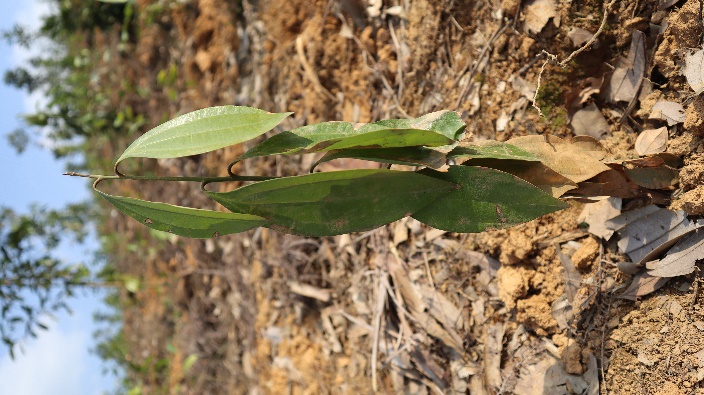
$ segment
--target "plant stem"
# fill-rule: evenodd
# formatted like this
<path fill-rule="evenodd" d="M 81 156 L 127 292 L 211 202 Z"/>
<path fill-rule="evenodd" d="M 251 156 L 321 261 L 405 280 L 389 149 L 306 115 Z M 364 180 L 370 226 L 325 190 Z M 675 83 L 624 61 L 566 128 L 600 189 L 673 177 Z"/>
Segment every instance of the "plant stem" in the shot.
<path fill-rule="evenodd" d="M 274 179 L 279 177 L 255 176 L 236 176 L 238 175 L 221 177 L 179 177 L 157 176 L 147 176 L 127 175 L 123 174 L 119 175 L 96 175 L 73 172 L 66 172 L 64 175 L 104 180 L 111 179 L 147 180 L 152 181 L 182 181 L 193 182 L 210 183 L 234 181 L 264 181 Z"/>

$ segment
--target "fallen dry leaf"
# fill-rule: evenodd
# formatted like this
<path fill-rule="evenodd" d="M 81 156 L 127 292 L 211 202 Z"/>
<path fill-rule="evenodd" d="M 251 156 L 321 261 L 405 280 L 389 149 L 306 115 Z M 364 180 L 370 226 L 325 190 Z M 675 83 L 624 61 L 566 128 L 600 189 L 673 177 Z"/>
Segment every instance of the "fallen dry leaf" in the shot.
<path fill-rule="evenodd" d="M 632 40 L 630 50 L 627 59 L 622 59 L 618 62 L 617 67 L 612 74 L 608 87 L 608 92 L 607 97 L 610 102 L 617 102 L 621 101 L 630 102 L 637 96 L 640 87 L 643 80 L 645 69 L 645 48 L 644 44 L 645 36 L 641 31 L 634 30 L 632 34 Z"/>
<path fill-rule="evenodd" d="M 595 146 L 591 140 L 588 144 L 583 140 L 567 141 L 555 136 L 530 135 L 511 139 L 505 142 L 517 146 L 531 153 L 540 159 L 543 164 L 568 179 L 574 183 L 585 181 L 610 168 L 596 158 Z M 585 145 L 589 145 L 590 149 L 585 149 Z"/>
<path fill-rule="evenodd" d="M 649 269 L 648 274 L 657 277 L 672 277 L 689 274 L 694 271 L 697 260 L 704 259 L 704 229 L 698 228 L 678 241 L 668 252 L 662 260 L 649 262 L 645 266 Z"/>
<path fill-rule="evenodd" d="M 586 198 L 605 196 L 624 198 L 630 198 L 642 196 L 644 193 L 641 188 L 627 177 L 622 166 L 618 164 L 610 164 L 611 169 L 601 173 L 589 180 L 579 183 L 576 189 L 569 191 L 570 196 Z"/>
<path fill-rule="evenodd" d="M 694 223 L 688 220 L 684 211 L 673 211 L 665 209 L 659 209 L 659 210 L 639 218 L 628 224 L 618 231 L 621 238 L 618 243 L 619 251 L 626 254 L 635 262 L 641 262 L 645 259 L 649 260 L 653 259 L 654 251 L 664 252 L 663 248 L 668 248 L 681 237 L 696 227 Z"/>
<path fill-rule="evenodd" d="M 584 29 L 577 27 L 572 27 L 567 34 L 568 38 L 572 41 L 574 48 L 580 47 L 591 39 L 594 35 L 594 34 Z"/>
<path fill-rule="evenodd" d="M 669 278 L 663 277 L 656 277 L 652 276 L 646 272 L 644 272 L 635 276 L 630 286 L 619 297 L 624 299 L 635 300 L 639 297 L 646 295 L 655 291 L 665 285 L 669 280 Z"/>
<path fill-rule="evenodd" d="M 581 108 L 583 104 L 587 102 L 591 96 L 599 94 L 604 78 L 591 77 L 584 80 L 577 86 L 568 91 L 565 96 L 565 108 L 567 109 L 568 115 L 571 118 L 573 114 Z"/>
<path fill-rule="evenodd" d="M 595 103 L 590 103 L 590 104 L 576 112 L 572 117 L 570 121 L 570 125 L 577 136 L 587 135 L 597 139 L 602 139 L 609 131 L 610 127 L 607 121 Z"/>
<path fill-rule="evenodd" d="M 621 213 L 622 199 L 615 197 L 611 197 L 595 203 L 586 204 L 583 209 L 578 218 L 578 223 L 587 223 L 589 227 L 588 231 L 596 236 L 606 240 L 610 239 L 614 232 L 612 229 L 607 229 L 605 225 L 607 220 L 611 219 L 617 216 Z"/>
<path fill-rule="evenodd" d="M 618 216 L 606 221 L 605 226 L 606 228 L 611 230 L 616 231 L 620 230 L 629 224 L 639 219 L 656 212 L 662 209 L 655 205 L 648 205 L 640 208 L 625 212 Z"/>
<path fill-rule="evenodd" d="M 559 27 L 558 13 L 557 13 L 555 0 L 529 0 L 525 2 L 524 8 L 525 22 L 524 27 L 526 32 L 537 34 L 541 32 L 550 19 L 553 19 L 556 27 Z"/>
<path fill-rule="evenodd" d="M 679 123 L 683 123 L 685 120 L 685 111 L 683 106 L 679 103 L 661 100 L 654 105 L 649 116 L 650 119 L 658 119 L 666 121 L 669 127 Z"/>
<path fill-rule="evenodd" d="M 687 54 L 685 58 L 685 67 L 683 72 L 689 84 L 697 95 L 701 94 L 704 90 L 704 49 L 701 49 L 691 54 Z"/>
<path fill-rule="evenodd" d="M 679 171 L 667 165 L 662 157 L 658 156 L 649 156 L 651 157 L 641 158 L 623 162 L 623 169 L 628 178 L 636 184 L 642 187 L 650 189 L 669 189 L 675 186 L 679 181 Z"/>
<path fill-rule="evenodd" d="M 666 127 L 660 127 L 662 128 L 646 130 L 640 133 L 635 143 L 635 149 L 638 154 L 642 156 L 660 153 L 665 151 L 667 143 L 668 131 Z"/>
<path fill-rule="evenodd" d="M 567 192 L 577 187 L 577 184 L 548 167 L 541 162 L 532 162 L 517 160 L 505 160 L 489 158 L 475 158 L 464 163 L 473 166 L 482 166 L 506 172 L 514 175 L 532 184 L 555 197 L 559 197 L 563 195 Z"/>

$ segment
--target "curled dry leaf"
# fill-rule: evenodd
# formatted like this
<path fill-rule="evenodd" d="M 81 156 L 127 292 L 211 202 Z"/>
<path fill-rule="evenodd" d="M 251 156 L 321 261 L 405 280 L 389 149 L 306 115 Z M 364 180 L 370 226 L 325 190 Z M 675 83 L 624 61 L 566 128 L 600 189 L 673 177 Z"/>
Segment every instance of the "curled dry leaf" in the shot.
<path fill-rule="evenodd" d="M 612 74 L 609 84 L 607 97 L 610 102 L 618 102 L 620 101 L 631 102 L 637 95 L 643 80 L 645 69 L 645 48 L 644 44 L 645 36 L 642 32 L 635 30 L 632 35 L 632 40 L 630 50 L 627 59 L 622 59 L 618 62 L 617 67 Z"/>
<path fill-rule="evenodd" d="M 655 291 L 665 285 L 669 280 L 669 278 L 663 277 L 657 277 L 650 275 L 646 271 L 635 276 L 630 286 L 619 297 L 624 299 L 635 300 L 639 297 L 646 295 Z"/>
<path fill-rule="evenodd" d="M 576 112 L 572 117 L 570 123 L 575 135 L 579 136 L 586 135 L 598 139 L 602 139 L 609 131 L 610 126 L 605 118 L 595 103 L 590 103 L 590 104 Z"/>
<path fill-rule="evenodd" d="M 635 262 L 641 262 L 650 260 L 671 246 L 684 235 L 697 226 L 687 219 L 684 211 L 673 211 L 665 209 L 659 209 L 634 220 L 626 225 L 618 232 L 622 239 L 618 241 L 619 252 L 627 254 Z M 606 222 L 608 228 L 610 221 L 617 221 L 620 216 Z"/>
<path fill-rule="evenodd" d="M 658 261 L 648 262 L 645 267 L 649 269 L 648 274 L 657 277 L 672 277 L 689 274 L 694 271 L 697 260 L 704 259 L 704 229 L 698 228 L 687 236 L 679 240 L 668 252 L 664 258 Z"/>
<path fill-rule="evenodd" d="M 652 108 L 649 118 L 652 119 L 659 119 L 667 122 L 668 126 L 672 126 L 679 123 L 683 123 L 685 120 L 685 111 L 683 106 L 679 103 L 668 101 L 658 101 Z"/>
<path fill-rule="evenodd" d="M 594 77 L 587 78 L 581 82 L 578 86 L 571 89 L 565 96 L 565 106 L 570 117 L 583 106 L 582 105 L 588 101 L 590 97 L 599 93 L 603 84 L 604 79 L 603 76 L 598 78 Z"/>
<path fill-rule="evenodd" d="M 689 84 L 697 95 L 704 92 L 704 49 L 701 49 L 691 54 L 687 54 L 685 58 L 685 65 L 684 74 Z"/>
<path fill-rule="evenodd" d="M 666 127 L 660 127 L 662 128 L 646 130 L 640 133 L 635 143 L 635 149 L 638 154 L 642 156 L 660 153 L 665 151 L 667 143 L 668 132 Z"/>
<path fill-rule="evenodd" d="M 610 164 L 611 169 L 601 173 L 594 177 L 584 182 L 579 183 L 578 188 L 568 192 L 570 196 L 585 198 L 604 196 L 623 198 L 634 198 L 643 194 L 642 188 L 630 180 L 626 175 L 621 165 L 617 164 Z"/>
<path fill-rule="evenodd" d="M 585 181 L 602 172 L 610 169 L 598 159 L 599 155 L 604 155 L 604 151 L 596 141 L 589 139 L 576 139 L 572 141 L 563 140 L 555 136 L 530 135 L 510 139 L 505 143 L 517 146 L 539 158 L 543 164 L 568 179 L 574 183 Z"/>

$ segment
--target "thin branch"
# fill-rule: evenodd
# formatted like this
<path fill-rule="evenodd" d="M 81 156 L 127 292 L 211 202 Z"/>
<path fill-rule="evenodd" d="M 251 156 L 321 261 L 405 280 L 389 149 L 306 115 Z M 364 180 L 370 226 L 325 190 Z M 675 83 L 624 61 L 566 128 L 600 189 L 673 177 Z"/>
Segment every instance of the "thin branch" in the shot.
<path fill-rule="evenodd" d="M 100 175 L 86 174 L 74 172 L 67 172 L 63 175 L 103 180 L 116 179 L 141 180 L 156 181 L 180 181 L 193 182 L 210 183 L 234 181 L 264 181 L 274 179 L 279 177 L 255 176 L 236 176 L 238 175 L 221 177 L 192 177 L 162 176 L 147 176 L 127 175 L 123 174 L 119 175 Z"/>

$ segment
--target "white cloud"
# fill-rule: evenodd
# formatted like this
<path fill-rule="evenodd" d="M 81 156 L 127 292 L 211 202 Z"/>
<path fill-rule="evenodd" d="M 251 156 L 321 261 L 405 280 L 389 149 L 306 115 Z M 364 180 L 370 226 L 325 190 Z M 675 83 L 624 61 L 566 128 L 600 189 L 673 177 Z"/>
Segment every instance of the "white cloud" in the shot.
<path fill-rule="evenodd" d="M 0 382 L 3 388 L 3 393 L 18 395 L 57 394 L 78 394 L 85 393 L 85 378 L 87 369 L 85 356 L 87 348 L 91 341 L 88 333 L 79 331 L 63 332 L 57 328 L 53 328 L 49 331 L 40 333 L 38 339 L 27 346 L 25 353 L 16 352 L 16 360 L 12 360 L 7 356 L 3 356 L 0 360 Z"/>

